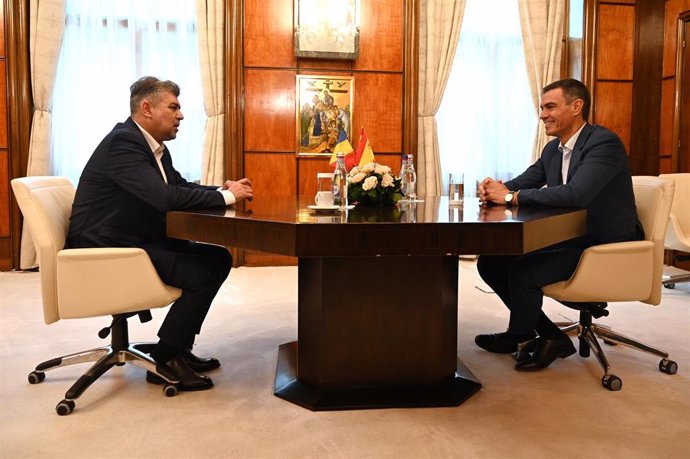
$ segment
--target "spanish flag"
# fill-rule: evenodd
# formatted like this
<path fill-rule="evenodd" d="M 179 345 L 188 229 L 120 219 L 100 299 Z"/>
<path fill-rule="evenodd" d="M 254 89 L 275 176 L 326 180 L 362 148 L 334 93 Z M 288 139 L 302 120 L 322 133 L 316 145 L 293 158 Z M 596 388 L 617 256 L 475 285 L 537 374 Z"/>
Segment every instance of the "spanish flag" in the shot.
<path fill-rule="evenodd" d="M 354 149 L 347 138 L 337 144 L 334 148 L 332 155 L 330 159 L 329 164 L 334 171 L 336 166 L 337 160 L 337 153 L 344 153 L 345 157 L 345 165 L 348 172 L 354 166 L 356 162 L 354 153 Z"/>
<path fill-rule="evenodd" d="M 368 140 L 368 137 L 365 132 L 363 127 L 362 127 L 359 139 L 359 143 L 357 149 L 355 153 L 355 161 L 361 169 L 365 164 L 372 162 L 375 160 L 373 151 Z"/>

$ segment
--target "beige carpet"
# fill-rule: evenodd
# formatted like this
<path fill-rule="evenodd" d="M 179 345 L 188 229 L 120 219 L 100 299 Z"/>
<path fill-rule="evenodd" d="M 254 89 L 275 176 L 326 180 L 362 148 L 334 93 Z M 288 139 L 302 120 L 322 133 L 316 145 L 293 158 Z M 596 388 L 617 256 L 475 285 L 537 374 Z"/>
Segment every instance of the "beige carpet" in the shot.
<path fill-rule="evenodd" d="M 605 348 L 615 373 L 624 380 L 622 392 L 609 392 L 600 385 L 601 372 L 594 358 L 583 359 L 576 355 L 558 362 L 543 372 L 528 374 L 513 371 L 511 357 L 484 352 L 473 344 L 474 334 L 504 330 L 508 314 L 494 294 L 483 293 L 477 287 L 484 288 L 472 261 L 461 261 L 458 354 L 483 384 L 483 389 L 459 407 L 447 408 L 311 412 L 273 396 L 272 391 L 278 345 L 297 338 L 297 270 L 293 267 L 269 268 L 241 268 L 233 271 L 212 309 L 195 351 L 220 357 L 223 367 L 211 374 L 217 386 L 209 391 L 165 398 L 160 387 L 146 384 L 143 369 L 129 365 L 111 370 L 78 399 L 75 412 L 60 418 L 53 409 L 86 366 L 80 365 L 48 372 L 45 383 L 30 386 L 25 378 L 37 363 L 52 357 L 101 345 L 96 331 L 106 324 L 105 319 L 67 320 L 46 327 L 42 320 L 38 273 L 0 273 L 0 375 L 3 392 L 0 401 L 0 457 L 155 458 L 267 457 L 288 458 L 394 458 L 451 457 L 476 458 L 690 458 L 690 283 L 665 291 L 659 308 L 630 303 L 611 305 L 612 315 L 604 321 L 620 331 L 667 350 L 680 366 L 678 374 L 670 376 L 657 371 L 658 358 L 620 346 Z M 154 311 L 154 321 L 143 325 L 132 320 L 130 335 L 133 340 L 152 340 L 166 310 Z M 576 314 L 548 299 L 545 309 L 551 317 Z M 401 280 L 401 299 L 406 280 Z"/>

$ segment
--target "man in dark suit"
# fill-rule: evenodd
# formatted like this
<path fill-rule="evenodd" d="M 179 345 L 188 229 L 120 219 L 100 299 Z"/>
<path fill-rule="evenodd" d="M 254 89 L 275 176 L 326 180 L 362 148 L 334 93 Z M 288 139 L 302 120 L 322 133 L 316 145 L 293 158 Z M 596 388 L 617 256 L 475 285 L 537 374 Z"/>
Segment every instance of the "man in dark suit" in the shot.
<path fill-rule="evenodd" d="M 245 178 L 238 181 L 226 181 L 221 187 L 200 185 L 186 181 L 173 166 L 171 155 L 163 142 L 175 138 L 183 116 L 178 98 L 180 91 L 176 83 L 143 76 L 130 87 L 130 116 L 124 123 L 118 123 L 97 147 L 82 172 L 75 196 L 66 244 L 70 248 L 95 247 L 140 247 L 146 251 L 163 282 L 182 289 L 182 295 L 171 307 L 158 333 L 159 341 L 151 353 L 155 361 L 179 378 L 179 390 L 201 390 L 213 387 L 211 379 L 199 373 L 221 366 L 217 359 L 196 357 L 191 350 L 213 299 L 229 273 L 232 263 L 231 255 L 222 247 L 166 238 L 165 213 L 172 210 L 222 207 L 253 196 L 251 182 Z M 161 385 L 164 381 L 154 374 L 147 372 L 147 381 Z"/>
<path fill-rule="evenodd" d="M 487 177 L 479 186 L 480 198 L 484 203 L 513 206 L 539 205 L 587 209 L 587 233 L 582 237 L 522 256 L 480 256 L 477 265 L 479 273 L 510 310 L 510 320 L 507 332 L 475 336 L 475 343 L 487 351 L 501 353 L 515 353 L 518 343 L 537 337 L 535 350 L 531 356 L 517 362 L 516 369 L 526 371 L 545 368 L 558 358 L 565 358 L 576 352 L 571 340 L 541 311 L 543 299 L 542 286 L 568 279 L 574 273 L 583 250 L 593 245 L 622 241 L 643 239 L 644 235 L 637 217 L 630 171 L 625 148 L 620 140 L 614 133 L 603 127 L 587 123 L 590 106 L 590 94 L 586 87 L 578 80 L 568 79 L 554 82 L 542 89 L 540 118 L 544 123 L 546 134 L 557 138 L 546 145 L 540 158 L 518 177 L 504 183 Z"/>

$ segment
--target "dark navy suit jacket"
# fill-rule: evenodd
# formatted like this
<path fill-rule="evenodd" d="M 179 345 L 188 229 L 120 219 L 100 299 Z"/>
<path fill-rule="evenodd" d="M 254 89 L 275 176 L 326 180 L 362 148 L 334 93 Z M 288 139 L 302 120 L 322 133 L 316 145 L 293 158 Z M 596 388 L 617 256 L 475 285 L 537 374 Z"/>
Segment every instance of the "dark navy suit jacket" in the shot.
<path fill-rule="evenodd" d="M 165 217 L 168 210 L 176 210 L 225 206 L 224 197 L 212 186 L 204 186 L 188 182 L 174 169 L 171 157 L 166 147 L 161 160 L 169 183 L 165 182 L 149 145 L 139 128 L 130 117 L 123 123 L 118 123 L 97 147 L 85 167 L 79 181 L 73 206 L 66 245 L 71 248 L 84 247 L 129 246 L 139 247 L 148 246 L 165 246 L 171 242 L 165 235 Z"/>
<path fill-rule="evenodd" d="M 577 245 L 589 246 L 598 244 L 630 240 L 638 240 L 645 237 L 637 216 L 628 159 L 624 146 L 616 134 L 601 126 L 585 124 L 577 140 L 571 157 L 566 185 L 562 185 L 561 172 L 562 154 L 558 148 L 559 139 L 553 140 L 546 145 L 540 158 L 521 175 L 505 183 L 510 191 L 520 190 L 518 197 L 518 205 L 544 205 L 554 207 L 587 209 L 587 234 L 576 241 Z"/>

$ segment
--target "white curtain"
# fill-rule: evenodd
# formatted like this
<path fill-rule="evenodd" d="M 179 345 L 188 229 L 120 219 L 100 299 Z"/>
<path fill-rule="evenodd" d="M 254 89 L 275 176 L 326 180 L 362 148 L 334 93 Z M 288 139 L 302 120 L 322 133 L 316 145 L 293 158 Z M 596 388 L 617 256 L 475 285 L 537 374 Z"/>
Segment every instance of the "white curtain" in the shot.
<path fill-rule="evenodd" d="M 449 173 L 464 174 L 465 196 L 475 196 L 476 181 L 488 176 L 505 180 L 521 172 L 530 164 L 535 124 L 537 120 L 531 98 L 522 45 L 517 0 L 467 0 L 459 43 L 445 96 L 437 115 L 444 195 Z"/>
<path fill-rule="evenodd" d="M 65 20 L 65 0 L 31 0 L 30 7 L 29 43 L 30 47 L 30 66 L 34 112 L 32 122 L 27 169 L 27 176 L 51 175 L 51 112 L 53 101 L 53 91 L 59 52 L 62 40 Z M 23 226 L 20 256 L 20 269 L 28 269 L 36 266 L 36 253 L 27 226 Z"/>
<path fill-rule="evenodd" d="M 67 0 L 67 15 L 63 46 L 61 51 L 54 97 L 53 136 L 54 174 L 67 176 L 76 185 L 84 165 L 98 144 L 116 123 L 124 121 L 130 114 L 129 101 L 129 87 L 139 77 L 149 75 L 174 81 L 181 87 L 180 100 L 184 117 L 177 138 L 166 143 L 172 152 L 175 167 L 188 180 L 200 180 L 205 113 L 201 88 L 194 2 L 187 0 Z"/>
<path fill-rule="evenodd" d="M 534 106 L 538 114 L 541 93 L 541 89 L 548 84 L 560 78 L 560 69 L 563 29 L 565 17 L 565 0 L 518 0 L 525 57 Z M 549 140 L 539 122 L 537 128 L 537 134 L 532 153 L 532 157 L 536 160 L 539 156 L 544 146 Z"/>
<path fill-rule="evenodd" d="M 201 184 L 222 184 L 225 178 L 224 169 L 224 133 L 225 115 L 224 92 L 224 54 L 225 14 L 224 9 L 226 0 L 196 0 L 197 24 L 201 78 L 203 90 L 203 99 L 205 111 L 207 117 L 204 138 Z"/>
<path fill-rule="evenodd" d="M 443 194 L 440 176 L 440 158 L 437 128 L 435 116 L 441 103 L 457 46 L 466 0 L 422 0 L 420 4 L 419 47 L 419 78 L 417 171 L 418 179 L 418 194 L 431 196 Z"/>

